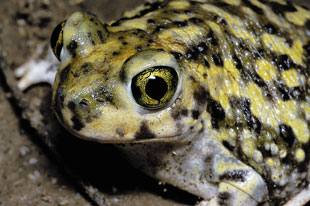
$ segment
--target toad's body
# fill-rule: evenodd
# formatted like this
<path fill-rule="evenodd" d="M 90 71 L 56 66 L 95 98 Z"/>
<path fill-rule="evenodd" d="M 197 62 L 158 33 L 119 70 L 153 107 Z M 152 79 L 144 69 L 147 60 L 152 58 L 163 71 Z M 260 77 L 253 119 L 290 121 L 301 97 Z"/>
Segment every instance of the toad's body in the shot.
<path fill-rule="evenodd" d="M 172 0 L 144 5 L 109 26 L 102 23 L 92 14 L 84 13 L 76 13 L 58 27 L 54 33 L 56 40 L 52 42 L 54 51 L 62 63 L 56 77 L 53 93 L 53 107 L 60 122 L 70 131 L 77 136 L 98 142 L 127 143 L 138 143 L 118 145 L 135 166 L 154 177 L 197 195 L 209 201 L 209 205 L 282 205 L 294 197 L 307 199 L 310 195 L 307 189 L 309 183 L 310 135 L 310 13 L 307 9 L 279 0 L 269 1 L 261 0 L 206 1 L 202 0 L 190 1 Z"/>

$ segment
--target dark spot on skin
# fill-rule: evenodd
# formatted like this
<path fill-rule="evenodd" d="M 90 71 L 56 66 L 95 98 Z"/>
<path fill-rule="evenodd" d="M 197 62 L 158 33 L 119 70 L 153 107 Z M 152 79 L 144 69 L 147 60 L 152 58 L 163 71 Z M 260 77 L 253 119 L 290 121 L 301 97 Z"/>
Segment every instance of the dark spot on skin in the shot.
<path fill-rule="evenodd" d="M 243 0 L 243 4 L 248 7 L 250 8 L 256 13 L 260 15 L 263 15 L 264 13 L 264 12 L 260 7 L 256 6 L 251 2 L 248 0 Z"/>
<path fill-rule="evenodd" d="M 80 74 L 78 73 L 74 73 L 73 76 L 74 77 L 76 78 L 80 76 Z"/>
<path fill-rule="evenodd" d="M 151 19 L 148 19 L 147 22 L 152 25 L 155 25 L 156 24 L 155 20 Z"/>
<path fill-rule="evenodd" d="M 137 46 L 136 49 L 139 53 L 140 52 L 143 50 L 141 46 Z"/>
<path fill-rule="evenodd" d="M 103 42 L 104 44 L 104 40 L 103 35 L 101 30 L 97 30 L 97 34 L 102 44 Z"/>
<path fill-rule="evenodd" d="M 171 115 L 173 119 L 177 120 L 181 118 L 183 116 L 188 116 L 188 110 L 185 108 L 176 108 L 172 111 Z"/>
<path fill-rule="evenodd" d="M 187 59 L 190 59 L 197 60 L 199 55 L 199 50 L 198 52 L 197 48 L 193 47 L 191 49 L 190 47 L 187 51 L 185 55 Z"/>
<path fill-rule="evenodd" d="M 123 40 L 125 38 L 123 36 L 119 36 L 118 38 L 119 40 Z"/>
<path fill-rule="evenodd" d="M 201 105 L 205 104 L 207 100 L 208 100 L 210 95 L 209 94 L 204 88 L 205 87 L 200 86 L 194 93 L 194 98 L 199 105 Z"/>
<path fill-rule="evenodd" d="M 152 139 L 156 137 L 155 134 L 151 132 L 146 122 L 143 121 L 138 132 L 135 134 L 135 138 L 138 140 L 148 139 Z"/>
<path fill-rule="evenodd" d="M 271 6 L 272 10 L 277 14 L 282 14 L 282 15 L 287 12 L 293 12 L 297 11 L 297 10 L 291 2 L 286 2 L 286 5 L 283 5 L 276 2 L 269 2 L 269 6 Z"/>
<path fill-rule="evenodd" d="M 246 181 L 246 177 L 248 172 L 240 169 L 239 170 L 235 169 L 237 170 L 228 171 L 223 174 L 220 176 L 220 180 L 224 180 L 240 182 L 244 182 Z"/>
<path fill-rule="evenodd" d="M 213 46 L 217 46 L 218 45 L 218 41 L 214 35 L 213 31 L 211 29 L 210 31 L 206 37 L 206 39 L 205 37 L 206 42 L 210 42 Z"/>
<path fill-rule="evenodd" d="M 210 65 L 208 61 L 204 58 L 204 64 L 209 70 L 210 66 Z"/>
<path fill-rule="evenodd" d="M 113 56 L 117 56 L 121 53 L 119 52 L 117 52 L 115 50 L 112 54 Z"/>
<path fill-rule="evenodd" d="M 195 24 L 201 23 L 204 21 L 202 19 L 194 17 L 193 17 L 189 19 L 189 21 Z"/>
<path fill-rule="evenodd" d="M 154 32 L 158 32 L 163 30 L 167 28 L 164 26 L 157 26 L 154 31 Z"/>
<path fill-rule="evenodd" d="M 211 119 L 212 127 L 216 129 L 220 128 L 219 127 L 219 122 L 225 119 L 225 114 L 224 110 L 219 102 L 218 102 L 214 100 L 210 98 L 208 101 L 207 108 L 207 113 L 208 111 L 211 115 Z"/>
<path fill-rule="evenodd" d="M 277 67 L 281 70 L 288 70 L 290 68 L 295 66 L 295 65 L 290 59 L 288 56 L 288 55 L 285 54 L 278 57 L 276 57 L 272 60 L 275 62 L 276 62 Z"/>
<path fill-rule="evenodd" d="M 191 14 L 191 11 L 189 10 L 184 10 L 184 13 L 187 15 Z"/>
<path fill-rule="evenodd" d="M 218 197 L 218 202 L 220 206 L 226 206 L 231 205 L 231 203 L 230 205 L 228 201 L 231 197 L 231 195 L 227 192 L 220 192 L 217 197 Z"/>
<path fill-rule="evenodd" d="M 203 42 L 202 42 L 198 44 L 197 49 L 200 53 L 205 53 L 208 49 L 207 45 Z"/>
<path fill-rule="evenodd" d="M 69 105 L 67 105 L 71 112 L 75 112 L 76 106 L 76 104 L 72 101 L 71 101 L 67 104 Z"/>
<path fill-rule="evenodd" d="M 281 124 L 280 126 L 279 124 L 280 136 L 284 141 L 288 147 L 292 147 L 293 143 L 294 145 L 295 139 L 296 139 L 293 131 L 291 127 L 287 125 L 283 124 Z"/>
<path fill-rule="evenodd" d="M 254 82 L 256 84 L 260 87 L 267 88 L 267 86 L 265 82 L 255 71 L 251 70 L 250 69 L 247 73 L 251 78 Z"/>
<path fill-rule="evenodd" d="M 207 73 L 204 73 L 203 76 L 204 80 L 205 79 L 208 77 Z"/>
<path fill-rule="evenodd" d="M 195 1 L 190 1 L 191 6 L 192 5 L 196 5 L 198 3 Z"/>
<path fill-rule="evenodd" d="M 178 60 L 181 59 L 182 55 L 181 53 L 177 52 L 171 52 L 171 53 L 175 58 L 176 59 Z"/>
<path fill-rule="evenodd" d="M 239 99 L 235 98 L 237 99 L 231 99 L 230 103 L 236 107 L 240 108 L 244 113 L 244 119 L 246 122 L 249 128 L 253 129 L 257 134 L 259 134 L 261 130 L 262 125 L 258 118 L 252 114 L 251 109 L 251 103 L 249 99 L 243 98 Z"/>
<path fill-rule="evenodd" d="M 211 57 L 212 62 L 213 61 L 216 66 L 223 67 L 223 61 L 220 55 L 221 54 L 212 54 Z"/>
<path fill-rule="evenodd" d="M 307 44 L 302 47 L 305 49 L 305 50 L 308 56 L 310 56 L 310 39 Z"/>
<path fill-rule="evenodd" d="M 81 121 L 77 116 L 73 116 L 71 119 L 71 120 L 73 124 L 72 128 L 75 130 L 80 131 L 84 126 L 84 125 Z"/>
<path fill-rule="evenodd" d="M 198 119 L 200 114 L 201 113 L 197 110 L 193 110 L 192 113 L 193 120 L 194 119 Z"/>
<path fill-rule="evenodd" d="M 271 24 L 269 23 L 264 26 L 264 27 L 266 31 L 270 34 L 276 34 L 277 33 L 277 29 Z"/>
<path fill-rule="evenodd" d="M 222 143 L 226 149 L 227 149 L 232 152 L 234 151 L 234 147 L 231 145 L 230 145 L 228 141 L 224 140 Z"/>
<path fill-rule="evenodd" d="M 180 28 L 185 27 L 188 25 L 187 22 L 188 21 L 174 21 L 173 23 L 178 27 Z"/>
<path fill-rule="evenodd" d="M 233 57 L 234 63 L 237 69 L 239 70 L 243 69 L 241 68 L 243 67 L 241 62 L 239 58 L 235 55 Z"/>
<path fill-rule="evenodd" d="M 67 78 L 70 71 L 71 66 L 70 65 L 69 63 L 60 73 L 59 78 L 60 76 L 60 80 L 59 85 L 62 85 L 63 83 Z"/>
<path fill-rule="evenodd" d="M 124 46 L 128 44 L 129 43 L 125 41 L 121 43 L 124 45 Z"/>
<path fill-rule="evenodd" d="M 84 126 L 84 125 L 81 121 L 77 114 L 76 113 L 76 104 L 72 101 L 70 101 L 67 106 L 68 106 L 68 107 L 72 113 L 73 115 L 71 119 L 72 123 L 73 123 L 73 127 L 72 128 L 78 131 L 81 130 Z"/>
<path fill-rule="evenodd" d="M 78 46 L 78 44 L 75 40 L 71 40 L 71 42 L 66 46 L 68 47 L 66 47 L 69 52 L 73 58 L 76 56 L 76 50 Z"/>

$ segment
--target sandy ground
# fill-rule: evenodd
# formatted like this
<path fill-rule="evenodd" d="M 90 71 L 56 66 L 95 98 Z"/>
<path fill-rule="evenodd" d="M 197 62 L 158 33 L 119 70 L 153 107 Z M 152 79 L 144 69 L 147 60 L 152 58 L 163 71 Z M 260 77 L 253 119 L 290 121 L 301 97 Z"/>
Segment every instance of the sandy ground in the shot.
<path fill-rule="evenodd" d="M 46 151 L 34 135 L 28 129 L 24 122 L 20 120 L 20 111 L 11 106 L 2 87 L 0 87 L 0 206 L 23 205 L 78 205 L 85 206 L 91 204 L 72 183 Z M 28 59 L 38 44 L 48 39 L 55 26 L 73 12 L 81 10 L 86 11 L 90 11 L 96 14 L 107 22 L 113 19 L 120 17 L 121 13 L 140 4 L 144 0 L 92 0 L 88 1 L 78 0 L 70 0 L 66 1 L 56 0 L 12 0 L 8 1 L 1 1 L 0 6 L 0 55 L 4 56 L 8 62 L 9 68 L 13 69 L 20 65 Z M 135 178 L 142 176 L 142 180 L 138 181 L 136 185 L 134 181 L 125 181 L 126 186 L 122 186 L 121 180 L 116 176 L 106 177 L 102 178 L 110 181 L 105 189 L 108 193 L 107 197 L 113 205 L 168 205 L 185 205 L 195 203 L 196 199 L 181 192 L 176 192 L 176 195 L 169 194 L 169 190 L 174 190 L 169 187 L 158 185 L 158 181 L 150 180 L 134 170 L 128 169 L 130 174 Z M 310 4 L 308 0 L 300 1 L 306 5 Z M 41 85 L 45 90 L 49 90 L 46 85 Z M 174 196 L 186 196 L 182 199 L 178 198 Z M 111 172 L 106 174 L 112 174 L 113 170 Z"/>

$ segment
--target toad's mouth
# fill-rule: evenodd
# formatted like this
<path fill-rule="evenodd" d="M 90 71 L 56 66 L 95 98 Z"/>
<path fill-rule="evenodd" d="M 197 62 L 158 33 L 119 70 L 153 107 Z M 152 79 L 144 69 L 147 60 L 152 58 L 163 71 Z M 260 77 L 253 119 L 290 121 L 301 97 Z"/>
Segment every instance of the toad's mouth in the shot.
<path fill-rule="evenodd" d="M 65 124 L 61 124 L 65 127 L 65 129 L 75 136 L 82 139 L 95 142 L 106 144 L 131 143 L 143 143 L 170 142 L 181 142 L 192 133 L 192 128 L 186 129 L 188 130 L 183 130 L 179 131 L 174 134 L 170 135 L 164 135 L 153 137 L 149 137 L 147 131 L 144 135 L 144 138 L 138 138 L 135 136 L 124 136 L 120 137 L 119 135 L 114 135 L 105 136 L 107 135 L 96 134 L 92 135 L 84 133 L 83 130 L 79 131 L 74 130 L 73 128 Z"/>

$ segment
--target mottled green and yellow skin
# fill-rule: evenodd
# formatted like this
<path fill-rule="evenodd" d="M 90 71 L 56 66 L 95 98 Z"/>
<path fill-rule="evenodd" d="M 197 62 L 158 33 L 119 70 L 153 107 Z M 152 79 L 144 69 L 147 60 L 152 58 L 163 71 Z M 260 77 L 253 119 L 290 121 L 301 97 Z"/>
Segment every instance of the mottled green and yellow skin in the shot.
<path fill-rule="evenodd" d="M 214 1 L 200 0 L 192 1 L 172 0 L 148 4 L 128 13 L 121 19 L 109 25 L 101 23 L 94 15 L 87 13 L 74 13 L 63 25 L 57 47 L 62 46 L 58 55 L 62 63 L 55 80 L 53 96 L 53 107 L 61 123 L 74 134 L 82 138 L 104 143 L 138 143 L 119 146 L 136 166 L 153 176 L 209 200 L 209 205 L 282 205 L 308 186 L 310 178 L 309 162 L 310 157 L 310 11 L 306 9 L 281 0 L 229 0 Z M 159 68 L 171 68 L 176 72 L 174 76 L 158 70 L 158 75 L 166 81 L 168 94 L 159 102 L 146 96 L 142 101 L 156 106 L 141 106 L 132 93 L 132 82 L 137 74 L 154 67 Z M 176 79 L 177 83 L 173 82 L 169 79 Z"/>

